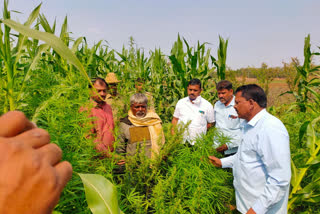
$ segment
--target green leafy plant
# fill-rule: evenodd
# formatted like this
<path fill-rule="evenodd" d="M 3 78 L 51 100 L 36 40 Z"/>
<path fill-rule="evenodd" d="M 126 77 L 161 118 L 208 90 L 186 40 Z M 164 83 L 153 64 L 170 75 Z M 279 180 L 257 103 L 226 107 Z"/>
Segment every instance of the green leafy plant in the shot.
<path fill-rule="evenodd" d="M 225 40 L 220 36 L 219 37 L 219 47 L 217 51 L 217 59 L 212 56 L 211 55 L 212 63 L 216 64 L 215 65 L 217 70 L 217 75 L 219 80 L 224 80 L 225 78 L 226 68 L 227 50 L 228 44 L 228 40 L 229 39 Z"/>
<path fill-rule="evenodd" d="M 306 159 L 306 163 L 301 167 L 297 167 L 293 160 L 291 162 L 292 172 L 292 176 L 291 183 L 292 189 L 290 193 L 288 207 L 289 210 L 294 210 L 295 205 L 303 203 L 303 202 L 318 203 L 320 202 L 320 193 L 319 189 L 320 183 L 320 172 L 319 168 L 311 175 L 310 182 L 302 187 L 304 177 L 305 178 L 308 174 L 307 173 L 310 169 L 319 165 L 320 161 L 320 156 L 319 152 L 320 148 L 320 141 L 319 132 L 317 132 L 315 128 L 317 124 L 320 120 L 320 116 L 311 121 L 307 121 L 300 126 L 299 137 L 299 142 L 305 137 L 306 141 L 305 145 L 308 150 Z"/>
<path fill-rule="evenodd" d="M 30 53 L 26 52 L 24 47 L 29 46 L 31 42 L 22 34 L 17 35 L 18 40 L 15 44 L 11 42 L 11 29 L 8 25 L 4 25 L 4 32 L 2 29 L 2 25 L 4 24 L 5 20 L 9 20 L 11 16 L 8 7 L 8 0 L 4 0 L 3 16 L 3 20 L 0 20 L 0 53 L 1 73 L 4 72 L 4 79 L 0 80 L 1 84 L 0 88 L 5 91 L 5 98 L 3 108 L 3 112 L 10 110 L 15 110 L 18 104 L 18 100 L 23 96 L 23 85 L 25 78 L 22 80 L 22 84 L 17 80 L 20 75 L 28 77 L 27 75 L 39 58 L 39 53 L 47 47 L 39 46 L 36 56 L 31 59 Z M 41 4 L 37 6 L 29 16 L 28 19 L 23 26 L 27 28 L 35 21 L 39 13 L 40 8 Z"/>
<path fill-rule="evenodd" d="M 88 203 L 88 205 L 91 210 L 93 214 L 119 214 L 123 212 L 120 209 L 118 204 L 117 191 L 115 186 L 108 180 L 101 175 L 93 174 L 81 174 L 77 174 L 81 177 L 85 190 L 86 194 L 86 198 Z"/>
<path fill-rule="evenodd" d="M 296 104 L 302 112 L 306 112 L 308 106 L 312 108 L 312 105 L 309 105 L 309 101 L 314 100 L 319 106 L 320 102 L 320 97 L 319 92 L 315 89 L 320 86 L 320 77 L 318 73 L 320 66 L 312 66 L 312 55 L 318 55 L 318 53 L 312 53 L 311 51 L 310 34 L 305 38 L 304 49 L 304 62 L 302 66 L 296 63 L 295 66 L 297 72 L 296 76 L 294 80 L 294 85 L 297 85 L 297 91 L 293 90 L 285 92 L 284 94 L 287 93 L 293 94 L 296 99 Z"/>

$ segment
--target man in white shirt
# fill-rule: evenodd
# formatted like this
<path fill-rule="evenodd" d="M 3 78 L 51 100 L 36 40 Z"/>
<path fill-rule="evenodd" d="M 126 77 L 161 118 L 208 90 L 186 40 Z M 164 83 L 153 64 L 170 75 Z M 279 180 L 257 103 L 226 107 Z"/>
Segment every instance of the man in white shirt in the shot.
<path fill-rule="evenodd" d="M 178 124 L 189 124 L 188 128 L 185 133 L 184 137 L 184 141 L 188 141 L 193 146 L 196 138 L 202 134 L 206 134 L 207 130 L 211 127 L 214 120 L 213 107 L 209 102 L 200 96 L 201 91 L 202 91 L 201 87 L 201 83 L 199 79 L 193 79 L 189 81 L 187 89 L 188 97 L 179 100 L 176 106 L 172 121 L 173 126 L 176 126 Z"/>
<path fill-rule="evenodd" d="M 235 98 L 233 94 L 232 83 L 226 80 L 223 80 L 217 83 L 216 87 L 218 94 L 219 101 L 216 102 L 214 106 L 214 119 L 215 125 L 220 132 L 224 135 L 230 138 L 230 142 L 222 145 L 215 149 L 219 152 L 224 152 L 225 155 L 230 155 L 236 153 L 242 137 L 242 133 L 240 129 L 240 125 L 243 120 L 240 120 L 236 111 L 234 108 L 235 102 Z M 215 138 L 214 143 L 217 147 L 220 144 Z"/>
<path fill-rule="evenodd" d="M 291 174 L 290 159 L 289 137 L 286 128 L 280 120 L 270 114 L 265 110 L 267 103 L 266 96 L 262 88 L 254 84 L 250 84 L 239 87 L 236 91 L 235 108 L 239 117 L 245 119 L 247 123 L 244 125 L 242 142 L 239 146 L 238 151 L 235 155 L 220 159 L 210 155 L 209 159 L 214 166 L 225 168 L 232 168 L 234 178 L 233 182 L 235 189 L 237 209 L 242 213 L 252 214 L 256 213 L 261 214 L 265 213 L 274 214 L 287 213 L 287 208 Z"/>

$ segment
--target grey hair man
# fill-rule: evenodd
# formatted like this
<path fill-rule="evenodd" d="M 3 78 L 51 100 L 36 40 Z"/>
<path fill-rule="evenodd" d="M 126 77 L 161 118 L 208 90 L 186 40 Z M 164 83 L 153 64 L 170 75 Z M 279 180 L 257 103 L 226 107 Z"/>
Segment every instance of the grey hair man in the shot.
<path fill-rule="evenodd" d="M 117 149 L 117 153 L 124 153 L 127 155 L 132 156 L 141 151 L 136 148 L 144 148 L 145 155 L 150 158 L 153 158 L 155 154 L 157 154 L 164 143 L 164 137 L 162 129 L 162 122 L 159 116 L 153 111 L 148 109 L 148 99 L 144 94 L 140 93 L 136 93 L 130 97 L 130 109 L 127 116 L 120 119 L 120 144 Z"/>

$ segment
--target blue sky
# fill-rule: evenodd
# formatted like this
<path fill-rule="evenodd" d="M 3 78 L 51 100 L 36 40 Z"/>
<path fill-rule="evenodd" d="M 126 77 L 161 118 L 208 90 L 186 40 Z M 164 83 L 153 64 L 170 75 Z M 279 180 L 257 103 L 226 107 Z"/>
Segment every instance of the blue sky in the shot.
<path fill-rule="evenodd" d="M 128 45 L 129 37 L 133 36 L 138 46 L 144 49 L 146 53 L 160 47 L 165 54 L 170 54 L 170 50 L 179 33 L 187 40 L 190 45 L 196 45 L 197 41 L 211 43 L 208 47 L 212 49 L 212 55 L 216 56 L 219 34 L 224 38 L 229 38 L 227 61 L 228 66 L 235 69 L 242 67 L 252 66 L 259 67 L 263 61 L 270 66 L 281 66 L 283 61 L 288 62 L 291 57 L 298 57 L 302 62 L 304 37 L 310 32 L 313 50 L 320 50 L 316 47 L 320 45 L 320 30 L 319 26 L 320 16 L 320 0 L 314 0 L 226 0 L 222 1 L 206 0 L 105 0 L 47 0 L 42 3 L 41 12 L 52 22 L 56 18 L 59 27 L 67 14 L 69 30 L 74 38 L 85 36 L 91 44 L 100 40 L 106 40 L 112 48 L 120 51 L 123 45 Z M 19 11 L 24 14 L 14 14 L 13 19 L 24 22 L 28 14 L 42 1 L 36 0 L 10 0 L 9 9 Z"/>

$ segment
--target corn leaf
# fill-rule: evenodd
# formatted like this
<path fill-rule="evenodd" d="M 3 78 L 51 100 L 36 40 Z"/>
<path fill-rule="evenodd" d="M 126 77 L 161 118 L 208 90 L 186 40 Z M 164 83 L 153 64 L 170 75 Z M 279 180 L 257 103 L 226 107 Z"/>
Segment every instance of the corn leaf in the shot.
<path fill-rule="evenodd" d="M 53 34 L 55 33 L 55 25 L 56 21 L 54 21 L 54 26 L 51 28 L 49 23 L 45 16 L 43 15 L 45 14 L 40 14 L 39 17 L 39 22 L 45 31 L 46 32 Z"/>
<path fill-rule="evenodd" d="M 78 49 L 78 47 L 81 43 L 84 37 L 79 37 L 74 43 L 72 47 L 72 52 L 75 53 Z"/>
<path fill-rule="evenodd" d="M 72 52 L 63 42 L 63 41 L 56 36 L 50 33 L 38 31 L 25 26 L 21 24 L 9 19 L 6 19 L 2 22 L 6 25 L 24 35 L 35 39 L 41 40 L 45 42 L 49 45 L 63 58 L 67 60 L 72 64 L 90 81 L 90 79 L 87 74 L 83 66 L 79 60 Z"/>
<path fill-rule="evenodd" d="M 293 161 L 291 159 L 291 169 L 292 173 L 291 180 L 291 185 L 294 186 L 295 186 L 297 182 L 297 178 L 299 173 L 299 169 L 297 169 Z"/>
<path fill-rule="evenodd" d="M 33 59 L 31 64 L 28 69 L 25 75 L 23 80 L 22 81 L 22 85 L 20 89 L 20 90 L 17 101 L 18 100 L 19 101 L 22 97 L 23 93 L 22 93 L 25 86 L 25 82 L 29 79 L 31 75 L 30 72 L 35 66 L 38 62 L 42 53 L 49 49 L 49 46 L 46 44 L 41 44 L 38 48 L 38 50 L 36 55 Z"/>
<path fill-rule="evenodd" d="M 307 130 L 307 128 L 310 123 L 310 121 L 307 121 L 303 123 L 300 128 L 299 133 L 299 142 L 301 142 L 303 137 L 305 134 Z"/>
<path fill-rule="evenodd" d="M 101 175 L 93 174 L 81 174 L 79 173 L 84 185 L 86 196 L 87 202 L 89 207 L 93 214 L 113 214 L 122 213 L 119 207 L 118 202 L 117 195 L 117 191 L 114 185 L 108 180 Z"/>
<path fill-rule="evenodd" d="M 307 147 L 310 149 L 309 152 L 312 156 L 313 155 L 315 150 L 316 142 L 316 135 L 313 127 L 311 123 L 309 124 L 308 124 L 306 133 L 307 139 Z"/>

